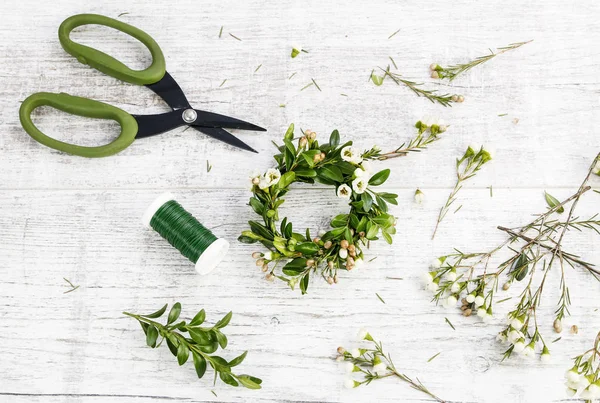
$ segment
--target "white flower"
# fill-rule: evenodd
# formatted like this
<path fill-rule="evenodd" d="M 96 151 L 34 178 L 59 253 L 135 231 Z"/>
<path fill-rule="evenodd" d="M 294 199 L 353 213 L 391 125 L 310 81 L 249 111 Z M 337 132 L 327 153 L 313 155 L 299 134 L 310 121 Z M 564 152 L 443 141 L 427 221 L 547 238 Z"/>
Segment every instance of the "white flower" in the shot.
<path fill-rule="evenodd" d="M 550 351 L 546 348 L 548 347 L 544 347 L 544 348 L 541 355 L 541 361 L 547 363 L 551 361 L 551 356 Z"/>
<path fill-rule="evenodd" d="M 386 363 L 385 365 L 383 362 L 379 362 L 373 366 L 373 370 L 376 374 L 381 375 L 385 374 L 387 371 Z"/>
<path fill-rule="evenodd" d="M 574 397 L 576 395 L 577 391 L 577 390 L 570 387 L 567 387 L 566 389 L 566 393 L 568 397 Z"/>
<path fill-rule="evenodd" d="M 451 295 L 447 298 L 446 303 L 448 308 L 450 308 L 455 307 L 458 301 L 457 298 L 453 295 Z"/>
<path fill-rule="evenodd" d="M 349 146 L 347 146 L 341 149 L 341 156 L 342 160 L 355 164 L 360 164 L 362 161 L 361 153 L 355 147 Z"/>
<path fill-rule="evenodd" d="M 362 258 L 356 258 L 355 261 L 354 267 L 355 269 L 359 269 L 359 268 L 364 266 L 364 262 Z"/>
<path fill-rule="evenodd" d="M 483 305 L 485 301 L 485 299 L 480 295 L 479 295 L 475 297 L 474 301 L 475 307 L 479 307 Z"/>
<path fill-rule="evenodd" d="M 508 334 L 508 339 L 511 343 L 515 343 L 518 340 L 522 338 L 523 338 L 523 333 L 519 331 L 515 330 L 511 330 Z"/>
<path fill-rule="evenodd" d="M 458 282 L 454 282 L 451 287 L 451 292 L 454 293 L 458 293 L 460 289 L 460 284 Z"/>
<path fill-rule="evenodd" d="M 361 354 L 359 349 L 358 348 L 354 348 L 350 350 L 350 353 L 353 358 L 357 358 L 360 357 Z"/>
<path fill-rule="evenodd" d="M 579 381 L 577 384 L 579 388 L 587 388 L 590 384 L 590 383 L 589 379 L 585 376 L 581 375 Z"/>
<path fill-rule="evenodd" d="M 427 286 L 433 282 L 433 275 L 435 275 L 434 273 L 430 272 L 424 272 L 422 276 L 423 281 L 425 284 Z"/>
<path fill-rule="evenodd" d="M 523 354 L 527 357 L 532 357 L 535 355 L 535 351 L 534 347 L 530 344 L 528 345 L 527 345 L 523 351 Z"/>
<path fill-rule="evenodd" d="M 592 384 L 587 388 L 590 393 L 592 398 L 595 399 L 599 397 L 600 397 L 600 386 L 599 386 L 595 383 L 593 384 Z"/>
<path fill-rule="evenodd" d="M 269 184 L 269 186 L 271 186 L 278 183 L 281 177 L 281 174 L 279 170 L 274 168 L 268 169 L 265 174 L 265 178 Z"/>
<path fill-rule="evenodd" d="M 483 319 L 487 313 L 486 309 L 484 307 L 480 307 L 477 311 L 477 316 Z"/>
<path fill-rule="evenodd" d="M 439 285 L 437 283 L 433 282 L 429 284 L 428 284 L 426 288 L 433 293 L 436 293 L 438 291 L 439 287 Z"/>
<path fill-rule="evenodd" d="M 356 387 L 356 381 L 355 381 L 352 379 L 349 378 L 344 381 L 344 386 L 349 389 L 352 389 Z"/>
<path fill-rule="evenodd" d="M 455 270 L 453 268 L 451 271 L 446 274 L 447 280 L 451 281 L 455 281 L 457 277 L 457 274 Z"/>
<path fill-rule="evenodd" d="M 352 188 L 357 194 L 361 194 L 365 192 L 367 188 L 368 184 L 368 180 L 363 177 L 358 177 L 352 181 Z"/>
<path fill-rule="evenodd" d="M 338 187 L 337 192 L 337 196 L 344 199 L 349 200 L 351 196 L 352 192 L 352 190 L 347 184 L 343 184 Z"/>
<path fill-rule="evenodd" d="M 345 372 L 348 373 L 352 373 L 354 370 L 355 365 L 351 362 L 345 362 L 344 367 Z"/>
<path fill-rule="evenodd" d="M 482 318 L 484 323 L 489 323 L 493 320 L 493 316 L 492 314 L 488 312 Z"/>
<path fill-rule="evenodd" d="M 372 163 L 368 161 L 362 161 L 361 166 L 364 172 L 365 172 L 371 176 L 373 175 L 370 175 L 374 172 Z"/>
<path fill-rule="evenodd" d="M 254 184 L 254 180 L 256 179 L 260 179 L 261 174 L 260 171 L 256 170 L 253 170 L 249 176 L 250 181 Z"/>
<path fill-rule="evenodd" d="M 575 368 L 572 368 L 565 373 L 565 377 L 568 383 L 578 383 L 580 378 L 580 375 Z"/>
<path fill-rule="evenodd" d="M 418 204 L 422 204 L 424 200 L 424 193 L 419 189 L 418 188 L 415 192 L 414 197 L 414 201 Z"/>
<path fill-rule="evenodd" d="M 471 293 L 467 295 L 466 300 L 469 303 L 473 303 L 475 301 L 476 295 L 473 293 Z"/>
<path fill-rule="evenodd" d="M 369 334 L 366 328 L 362 327 L 364 328 L 360 328 L 357 335 L 357 340 L 361 341 L 366 339 L 367 335 L 369 335 Z"/>
<path fill-rule="evenodd" d="M 347 249 L 340 249 L 339 251 L 339 255 L 342 259 L 346 259 L 348 257 L 348 253 Z"/>
<path fill-rule="evenodd" d="M 443 260 L 440 258 L 436 258 L 431 262 L 430 266 L 432 269 L 436 269 L 440 268 L 443 263 Z"/>
<path fill-rule="evenodd" d="M 258 185 L 260 189 L 264 190 L 265 189 L 266 189 L 271 185 L 267 182 L 269 181 L 263 176 L 264 177 L 261 177 Z"/>
<path fill-rule="evenodd" d="M 496 340 L 502 343 L 506 343 L 507 339 L 507 336 L 502 332 L 501 332 L 496 336 Z"/>
<path fill-rule="evenodd" d="M 592 399 L 593 398 L 591 394 L 588 389 L 583 389 L 585 390 L 582 390 L 579 397 L 581 398 L 579 399 L 583 399 L 587 401 Z"/>
<path fill-rule="evenodd" d="M 513 349 L 514 352 L 519 353 L 523 352 L 523 351 L 525 348 L 524 340 L 522 339 L 521 339 L 515 343 Z"/>
<path fill-rule="evenodd" d="M 513 318 L 512 320 L 511 318 L 510 325 L 511 327 L 517 330 L 521 330 L 521 329 L 523 326 L 523 322 L 518 318 Z"/>

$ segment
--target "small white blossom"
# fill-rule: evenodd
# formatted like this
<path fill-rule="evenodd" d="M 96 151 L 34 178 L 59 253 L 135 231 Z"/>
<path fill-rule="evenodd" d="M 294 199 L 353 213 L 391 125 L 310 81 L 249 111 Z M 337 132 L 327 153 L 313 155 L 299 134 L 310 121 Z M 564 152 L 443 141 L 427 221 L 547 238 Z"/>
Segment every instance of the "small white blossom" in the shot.
<path fill-rule="evenodd" d="M 425 284 L 427 286 L 433 282 L 433 276 L 436 274 L 432 272 L 424 272 L 422 276 L 423 281 Z"/>
<path fill-rule="evenodd" d="M 352 188 L 357 194 L 361 194 L 365 192 L 367 188 L 368 184 L 368 180 L 363 177 L 355 178 L 352 182 Z"/>
<path fill-rule="evenodd" d="M 269 186 L 271 186 L 278 183 L 281 178 L 281 174 L 279 170 L 274 168 L 268 169 L 265 175 L 265 177 L 269 184 Z"/>
<path fill-rule="evenodd" d="M 342 259 L 346 259 L 348 257 L 348 253 L 347 249 L 340 249 L 339 251 L 339 255 Z"/>
<path fill-rule="evenodd" d="M 577 384 L 579 388 L 586 388 L 590 385 L 590 381 L 587 377 L 582 375 L 579 380 L 578 384 Z"/>
<path fill-rule="evenodd" d="M 585 389 L 580 392 L 579 398 L 588 401 L 593 399 L 593 398 L 591 394 L 588 389 Z"/>
<path fill-rule="evenodd" d="M 355 365 L 351 362 L 345 362 L 344 367 L 344 369 L 346 373 L 350 373 L 354 371 L 354 369 Z"/>
<path fill-rule="evenodd" d="M 485 300 L 483 296 L 479 295 L 475 297 L 474 301 L 475 307 L 479 307 L 482 306 L 485 302 Z"/>
<path fill-rule="evenodd" d="M 570 387 L 567 387 L 566 389 L 566 393 L 568 397 L 574 397 L 576 395 L 577 391 L 577 390 Z"/>
<path fill-rule="evenodd" d="M 450 308 L 455 307 L 458 301 L 456 297 L 453 295 L 451 295 L 447 298 L 446 303 L 447 307 Z"/>
<path fill-rule="evenodd" d="M 475 293 L 471 293 L 467 295 L 466 300 L 468 303 L 472 303 L 474 302 L 476 297 Z"/>
<path fill-rule="evenodd" d="M 381 375 L 385 374 L 387 372 L 387 368 L 385 364 L 383 362 L 379 362 L 373 366 L 373 370 L 376 374 Z"/>
<path fill-rule="evenodd" d="M 362 161 L 361 153 L 355 147 L 349 146 L 347 146 L 341 149 L 341 156 L 342 160 L 355 164 L 360 164 Z"/>
<path fill-rule="evenodd" d="M 424 200 L 424 193 L 419 189 L 418 188 L 415 192 L 414 197 L 414 201 L 418 204 L 422 204 Z"/>
<path fill-rule="evenodd" d="M 595 383 L 588 386 L 587 390 L 588 390 L 592 398 L 593 399 L 598 399 L 596 398 L 600 397 L 600 386 L 599 386 Z"/>
<path fill-rule="evenodd" d="M 350 353 L 353 358 L 357 358 L 360 357 L 361 354 L 359 349 L 358 348 L 354 348 L 350 350 Z"/>
<path fill-rule="evenodd" d="M 443 260 L 440 258 L 436 258 L 431 262 L 430 267 L 433 269 L 439 269 L 443 263 Z"/>
<path fill-rule="evenodd" d="M 367 335 L 369 335 L 369 334 L 366 328 L 362 327 L 364 328 L 360 328 L 357 335 L 357 340 L 361 341 L 366 339 Z"/>
<path fill-rule="evenodd" d="M 522 338 L 523 338 L 523 333 L 519 331 L 515 330 L 511 330 L 508 334 L 508 338 L 509 342 L 514 343 L 518 340 Z"/>
<path fill-rule="evenodd" d="M 477 311 L 477 316 L 483 319 L 485 316 L 487 311 L 486 310 L 484 307 L 480 307 Z"/>
<path fill-rule="evenodd" d="M 541 361 L 546 363 L 551 361 L 551 356 L 550 352 L 547 347 L 544 346 L 541 356 Z"/>
<path fill-rule="evenodd" d="M 263 176 L 264 177 L 261 177 L 258 185 L 260 189 L 264 190 L 270 187 L 270 185 L 267 179 Z"/>
<path fill-rule="evenodd" d="M 530 344 L 528 345 L 527 345 L 523 351 L 523 354 L 527 357 L 532 357 L 535 355 L 535 351 L 534 347 Z"/>
<path fill-rule="evenodd" d="M 523 323 L 519 318 L 513 318 L 512 320 L 511 318 L 510 325 L 511 327 L 517 330 L 521 330 L 524 324 Z"/>
<path fill-rule="evenodd" d="M 455 270 L 453 268 L 451 271 L 446 274 L 446 276 L 447 280 L 451 281 L 455 281 L 457 277 L 457 274 Z"/>
<path fill-rule="evenodd" d="M 344 386 L 349 389 L 352 389 L 356 387 L 356 381 L 355 381 L 352 379 L 349 378 L 344 381 Z"/>
<path fill-rule="evenodd" d="M 352 193 L 352 189 L 346 184 L 341 184 L 337 189 L 337 197 L 339 197 L 348 200 L 350 199 Z"/>
<path fill-rule="evenodd" d="M 454 282 L 451 287 L 450 291 L 453 293 L 458 293 L 460 289 L 460 284 L 458 282 Z"/>
<path fill-rule="evenodd" d="M 513 351 L 517 353 L 522 353 L 525 348 L 524 340 L 522 339 L 521 339 L 515 343 L 514 344 Z"/>
<path fill-rule="evenodd" d="M 507 336 L 502 332 L 501 332 L 496 336 L 496 340 L 502 343 L 506 343 L 507 341 Z"/>
<path fill-rule="evenodd" d="M 438 291 L 439 287 L 439 285 L 437 283 L 433 282 L 429 284 L 428 284 L 426 288 L 433 293 L 436 293 Z"/>

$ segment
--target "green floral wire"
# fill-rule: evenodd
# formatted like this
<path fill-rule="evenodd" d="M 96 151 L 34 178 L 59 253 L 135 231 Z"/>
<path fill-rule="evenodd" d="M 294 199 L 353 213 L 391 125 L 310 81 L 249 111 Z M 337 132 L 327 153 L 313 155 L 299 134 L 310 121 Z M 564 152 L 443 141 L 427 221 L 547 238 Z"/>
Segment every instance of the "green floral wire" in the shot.
<path fill-rule="evenodd" d="M 151 227 L 192 262 L 196 263 L 202 254 L 217 238 L 210 230 L 205 227 L 194 217 L 188 212 L 175 200 L 171 200 L 161 206 L 151 219 L 150 223 Z"/>

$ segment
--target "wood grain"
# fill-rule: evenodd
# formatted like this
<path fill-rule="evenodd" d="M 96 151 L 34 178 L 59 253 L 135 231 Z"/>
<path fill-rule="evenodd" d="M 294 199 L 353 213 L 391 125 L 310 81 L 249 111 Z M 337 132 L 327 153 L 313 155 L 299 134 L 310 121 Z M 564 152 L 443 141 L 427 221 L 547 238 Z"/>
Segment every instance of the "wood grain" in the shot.
<path fill-rule="evenodd" d="M 452 250 L 485 250 L 505 239 L 496 225 L 516 226 L 545 210 L 544 189 L 561 200 L 576 191 L 599 147 L 597 126 L 599 120 L 600 4 L 592 0 L 569 3 L 553 0 L 485 2 L 455 1 L 451 6 L 432 2 L 285 1 L 155 2 L 112 0 L 85 4 L 76 0 L 47 2 L 27 1 L 0 3 L 0 173 L 0 297 L 0 400 L 8 402 L 209 402 L 422 402 L 426 397 L 390 379 L 355 390 L 343 390 L 344 372 L 334 360 L 337 345 L 351 346 L 358 327 L 365 326 L 383 341 L 401 369 L 423 381 L 432 391 L 452 402 L 566 402 L 561 379 L 573 356 L 589 347 L 600 327 L 597 283 L 579 267 L 566 273 L 573 301 L 571 323 L 580 327 L 578 336 L 564 332 L 562 340 L 551 345 L 554 360 L 549 364 L 517 358 L 501 362 L 503 348 L 494 340 L 512 301 L 499 304 L 491 326 L 433 305 L 419 282 L 431 259 Z M 247 205 L 247 173 L 272 166 L 272 140 L 279 140 L 290 121 L 326 136 L 335 128 L 360 145 L 392 149 L 414 134 L 414 122 L 427 114 L 443 118 L 452 127 L 425 153 L 378 164 L 393 169 L 387 188 L 399 194 L 400 205 L 393 210 L 401 224 L 392 246 L 375 242 L 368 255 L 376 258 L 365 270 L 347 273 L 335 287 L 316 280 L 305 297 L 279 284 L 266 282 L 249 255 L 257 248 L 234 242 L 253 214 Z M 63 155 L 31 141 L 18 122 L 19 101 L 36 91 L 64 92 L 96 99 L 138 114 L 167 110 L 149 90 L 117 81 L 78 63 L 61 49 L 56 32 L 63 18 L 81 12 L 93 12 L 119 18 L 148 32 L 163 48 L 169 69 L 196 107 L 233 116 L 267 127 L 268 133 L 238 132 L 240 137 L 261 152 L 257 155 L 238 151 L 191 131 L 181 130 L 139 141 L 117 156 L 96 160 Z M 265 387 L 259 392 L 212 385 L 209 379 L 198 381 L 191 366 L 178 367 L 167 349 L 147 349 L 138 325 L 121 311 L 146 311 L 180 300 L 187 315 L 204 306 L 211 322 L 233 309 L 227 359 L 248 348 L 248 358 L 240 369 L 263 378 Z M 227 259 L 210 276 L 198 277 L 189 262 L 140 222 L 141 214 L 155 196 L 165 191 L 174 191 L 185 207 L 233 245 Z M 496 157 L 458 195 L 462 210 L 445 218 L 434 243 L 430 239 L 437 213 L 454 182 L 454 159 L 473 141 L 496 148 Z M 291 193 L 282 210 L 300 227 L 325 228 L 331 216 L 345 209 L 329 188 L 304 186 Z M 106 141 L 118 133 L 118 126 L 40 108 L 34 122 L 55 137 L 88 145 Z M 380 88 L 367 81 L 372 69 L 388 65 L 391 55 L 404 75 L 439 91 L 464 94 L 466 103 L 449 108 L 434 105 L 387 81 Z M 74 33 L 76 39 L 110 53 L 138 69 L 150 62 L 143 46 L 113 31 L 87 26 Z M 484 54 L 488 48 L 530 39 L 535 41 L 471 71 L 449 85 L 428 79 L 429 63 L 454 64 Z M 600 265 L 600 246 L 597 235 L 569 232 L 564 248 Z M 549 286 L 540 317 L 548 338 L 553 339 L 551 323 L 557 293 Z M 579 216 L 596 214 L 600 195 L 590 192 L 580 201 Z M 411 197 L 418 186 L 425 192 L 425 204 L 415 205 Z M 288 53 L 297 42 L 309 51 L 292 60 Z M 81 287 L 69 294 L 64 277 Z M 301 90 L 313 77 L 320 85 Z M 550 273 L 551 285 L 558 284 L 558 273 Z M 505 293 L 515 297 L 518 286 Z M 206 172 L 207 159 L 214 167 Z"/>

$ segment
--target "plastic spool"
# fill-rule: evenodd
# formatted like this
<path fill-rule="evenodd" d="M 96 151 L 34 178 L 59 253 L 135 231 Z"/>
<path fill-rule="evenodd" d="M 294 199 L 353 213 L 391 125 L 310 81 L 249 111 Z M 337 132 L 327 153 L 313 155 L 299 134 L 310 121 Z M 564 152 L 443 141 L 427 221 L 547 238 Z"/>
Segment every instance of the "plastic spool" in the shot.
<path fill-rule="evenodd" d="M 224 239 L 214 237 L 216 238 L 199 256 L 195 264 L 195 268 L 198 273 L 202 275 L 210 273 L 224 258 L 226 256 L 229 249 L 229 242 Z M 151 225 L 152 219 L 162 206 L 171 201 L 177 201 L 172 193 L 164 193 L 159 196 L 151 203 L 142 216 L 142 223 L 149 229 L 154 229 Z M 212 234 L 208 229 L 202 228 L 201 230 L 205 230 Z M 165 239 L 167 239 L 163 234 L 159 234 Z M 172 246 L 176 246 L 171 243 Z"/>

